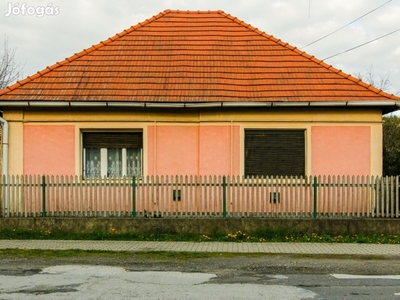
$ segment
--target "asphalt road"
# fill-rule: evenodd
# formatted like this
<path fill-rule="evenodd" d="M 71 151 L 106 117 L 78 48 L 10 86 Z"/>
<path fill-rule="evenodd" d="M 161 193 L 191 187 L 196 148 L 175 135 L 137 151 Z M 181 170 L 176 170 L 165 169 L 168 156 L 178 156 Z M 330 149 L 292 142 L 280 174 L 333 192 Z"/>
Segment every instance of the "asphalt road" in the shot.
<path fill-rule="evenodd" d="M 21 259 L 9 257 L 0 257 L 0 299 L 126 299 L 130 298 L 141 299 L 400 299 L 400 260 L 394 257 L 390 258 L 343 256 L 325 256 L 313 257 L 293 255 L 250 255 L 179 259 L 157 256 L 144 258 L 133 253 L 131 257 L 82 257 Z"/>

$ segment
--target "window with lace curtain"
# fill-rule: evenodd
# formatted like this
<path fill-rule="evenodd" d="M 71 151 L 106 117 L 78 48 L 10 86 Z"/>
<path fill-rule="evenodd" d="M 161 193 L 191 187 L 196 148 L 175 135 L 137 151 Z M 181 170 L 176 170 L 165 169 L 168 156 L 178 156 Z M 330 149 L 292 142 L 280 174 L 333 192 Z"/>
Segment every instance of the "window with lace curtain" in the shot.
<path fill-rule="evenodd" d="M 143 137 L 142 132 L 82 132 L 83 152 L 83 173 L 85 177 L 103 177 L 142 176 L 142 159 Z"/>

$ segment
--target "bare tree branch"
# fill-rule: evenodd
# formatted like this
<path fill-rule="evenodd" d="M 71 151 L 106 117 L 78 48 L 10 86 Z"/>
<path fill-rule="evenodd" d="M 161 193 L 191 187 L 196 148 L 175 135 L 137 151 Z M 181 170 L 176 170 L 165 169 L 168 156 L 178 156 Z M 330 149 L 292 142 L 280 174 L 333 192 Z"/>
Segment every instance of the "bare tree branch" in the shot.
<path fill-rule="evenodd" d="M 391 85 L 390 77 L 391 73 L 389 72 L 383 75 L 379 74 L 377 79 L 374 69 L 372 64 L 368 70 L 367 68 L 363 74 L 363 72 L 359 72 L 355 74 L 356 77 L 369 84 L 370 84 L 376 88 L 381 89 L 379 90 L 387 91 L 391 88 L 392 84 Z"/>
<path fill-rule="evenodd" d="M 13 83 L 22 77 L 23 72 L 21 66 L 15 62 L 15 57 L 16 49 L 14 48 L 10 49 L 8 45 L 8 40 L 7 36 L 4 36 L 3 48 L 0 52 L 0 90 L 4 88 Z"/>

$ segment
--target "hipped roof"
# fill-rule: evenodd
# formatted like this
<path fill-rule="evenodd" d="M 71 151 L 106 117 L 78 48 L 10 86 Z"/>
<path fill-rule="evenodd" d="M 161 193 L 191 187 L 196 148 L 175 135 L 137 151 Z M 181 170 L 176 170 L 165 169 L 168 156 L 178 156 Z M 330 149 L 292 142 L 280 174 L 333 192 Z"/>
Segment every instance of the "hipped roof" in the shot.
<path fill-rule="evenodd" d="M 49 103 L 53 102 L 162 103 L 176 104 L 183 103 L 268 103 L 307 104 L 344 102 L 349 103 L 381 103 L 390 101 L 395 105 L 400 98 L 377 89 L 272 36 L 265 33 L 222 11 L 177 11 L 167 10 L 112 37 L 78 53 L 0 91 L 0 104 L 4 105 L 8 101 L 37 101 Z"/>

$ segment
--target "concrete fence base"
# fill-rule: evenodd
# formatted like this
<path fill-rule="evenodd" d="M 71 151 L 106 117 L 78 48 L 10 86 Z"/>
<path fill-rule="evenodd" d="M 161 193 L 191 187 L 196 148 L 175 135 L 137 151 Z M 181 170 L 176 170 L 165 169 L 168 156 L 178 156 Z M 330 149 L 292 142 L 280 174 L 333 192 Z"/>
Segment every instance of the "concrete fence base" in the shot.
<path fill-rule="evenodd" d="M 293 233 L 329 233 L 334 235 L 357 234 L 400 234 L 400 220 L 392 219 L 258 219 L 254 218 L 232 219 L 152 219 L 113 218 L 0 218 L 0 230 L 9 229 L 16 229 L 49 230 L 52 232 L 75 232 L 84 233 L 104 231 L 108 232 L 127 233 L 157 233 L 180 234 L 209 234 L 217 232 L 224 234 L 233 233 L 240 230 L 243 232 L 250 234 L 259 230 L 282 231 Z"/>

